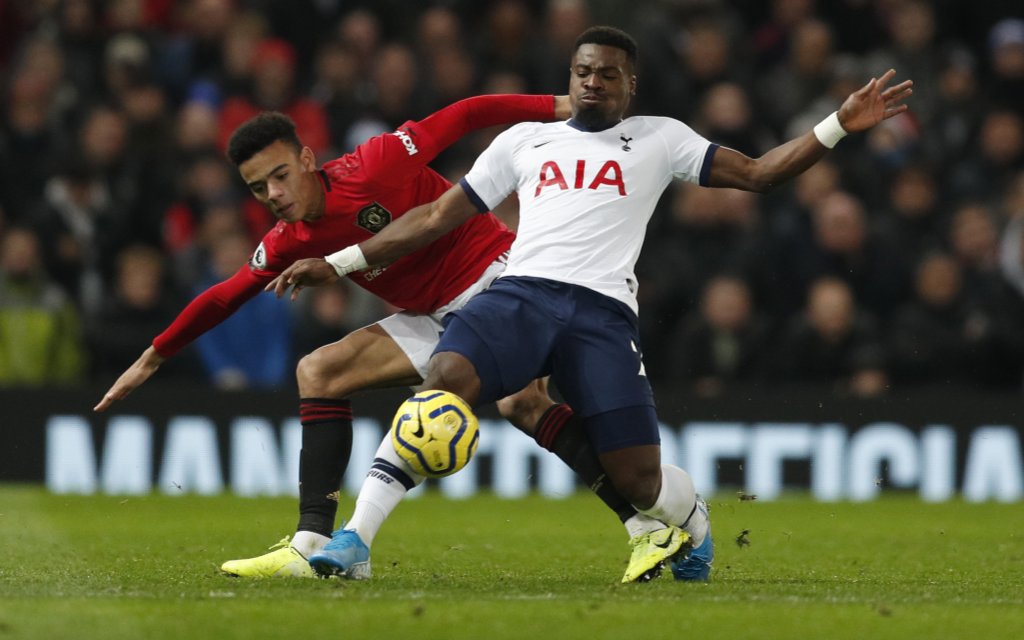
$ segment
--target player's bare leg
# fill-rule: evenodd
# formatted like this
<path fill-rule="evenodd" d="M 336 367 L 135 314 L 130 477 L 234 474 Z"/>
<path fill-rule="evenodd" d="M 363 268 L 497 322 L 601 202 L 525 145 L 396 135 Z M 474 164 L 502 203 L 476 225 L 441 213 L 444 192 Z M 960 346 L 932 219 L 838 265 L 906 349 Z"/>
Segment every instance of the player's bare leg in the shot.
<path fill-rule="evenodd" d="M 657 557 L 671 561 L 674 576 L 681 580 L 708 580 L 713 553 L 707 509 L 703 500 L 697 495 L 691 478 L 685 471 L 673 465 L 661 464 L 659 445 L 639 445 L 625 447 L 601 453 L 599 457 L 613 483 L 628 498 L 641 514 L 669 525 L 668 531 L 657 531 L 633 540 L 634 552 L 623 582 L 637 580 L 651 570 L 646 566 Z M 674 543 L 675 531 L 679 531 L 682 538 L 678 553 L 664 554 L 660 548 Z M 622 413 L 616 412 L 615 419 L 629 419 L 633 414 L 639 423 L 640 414 L 626 408 Z"/>
<path fill-rule="evenodd" d="M 416 384 L 421 380 L 409 359 L 388 334 L 376 324 L 349 334 L 337 342 L 321 347 L 301 360 L 297 368 L 302 428 L 302 450 L 300 456 L 300 517 L 295 536 L 272 547 L 271 552 L 255 558 L 229 561 L 221 567 L 227 574 L 248 577 L 281 575 L 310 577 L 314 575 L 306 560 L 330 540 L 337 511 L 341 479 L 347 466 L 352 444 L 352 414 L 348 396 L 359 390 Z"/>

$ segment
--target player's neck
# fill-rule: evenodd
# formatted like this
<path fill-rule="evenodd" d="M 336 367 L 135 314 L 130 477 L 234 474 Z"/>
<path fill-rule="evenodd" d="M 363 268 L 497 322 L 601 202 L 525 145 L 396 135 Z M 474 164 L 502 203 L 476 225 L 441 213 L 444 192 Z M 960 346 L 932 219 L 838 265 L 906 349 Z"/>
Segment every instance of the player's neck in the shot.
<path fill-rule="evenodd" d="M 578 130 L 586 132 L 598 132 L 607 130 L 613 128 L 621 122 L 621 119 L 607 122 L 590 124 L 585 124 L 581 122 L 574 117 L 567 121 L 568 125 Z"/>
<path fill-rule="evenodd" d="M 305 219 L 307 222 L 317 220 L 323 217 L 325 212 L 326 192 L 328 188 L 326 178 L 321 171 L 313 172 L 317 182 L 317 202 L 313 209 L 313 213 Z"/>

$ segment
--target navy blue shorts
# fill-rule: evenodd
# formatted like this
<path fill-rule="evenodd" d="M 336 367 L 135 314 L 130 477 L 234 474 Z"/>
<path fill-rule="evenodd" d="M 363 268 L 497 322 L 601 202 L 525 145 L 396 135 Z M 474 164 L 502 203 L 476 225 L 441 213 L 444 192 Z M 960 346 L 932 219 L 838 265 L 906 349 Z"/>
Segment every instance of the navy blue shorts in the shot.
<path fill-rule="evenodd" d="M 497 279 L 489 288 L 473 297 L 465 307 L 446 316 L 444 320 L 446 328 L 434 352 L 457 352 L 473 362 L 481 382 L 480 404 L 492 402 L 520 390 L 533 379 L 550 374 L 561 392 L 577 414 L 583 418 L 627 407 L 654 406 L 653 394 L 642 364 L 636 314 L 623 303 L 585 287 L 539 278 L 510 276 Z"/>

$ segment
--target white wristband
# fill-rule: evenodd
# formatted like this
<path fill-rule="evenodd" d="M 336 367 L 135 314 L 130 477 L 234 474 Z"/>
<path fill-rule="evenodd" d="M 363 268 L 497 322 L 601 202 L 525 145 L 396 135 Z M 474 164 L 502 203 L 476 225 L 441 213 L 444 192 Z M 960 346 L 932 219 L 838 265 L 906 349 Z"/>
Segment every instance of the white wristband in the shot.
<path fill-rule="evenodd" d="M 822 145 L 830 149 L 834 148 L 837 143 L 849 133 L 841 126 L 838 117 L 838 112 L 833 112 L 814 127 L 813 132 Z"/>
<path fill-rule="evenodd" d="M 352 245 L 325 257 L 326 262 L 332 266 L 339 276 L 344 276 L 353 272 L 363 270 L 368 268 L 368 264 L 359 246 L 357 245 Z"/>

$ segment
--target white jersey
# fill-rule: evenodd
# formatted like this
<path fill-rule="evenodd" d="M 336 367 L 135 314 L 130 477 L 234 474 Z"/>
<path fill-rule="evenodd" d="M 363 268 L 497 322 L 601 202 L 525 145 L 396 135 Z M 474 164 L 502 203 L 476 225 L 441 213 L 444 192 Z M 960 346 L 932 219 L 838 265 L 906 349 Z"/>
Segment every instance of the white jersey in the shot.
<path fill-rule="evenodd" d="M 518 124 L 499 135 L 481 155 L 461 184 L 470 198 L 482 210 L 491 209 L 516 190 L 520 209 L 517 235 L 503 276 L 532 276 L 584 286 L 625 303 L 637 312 L 635 265 L 643 244 L 647 224 L 661 195 L 673 177 L 706 185 L 715 146 L 677 119 L 641 116 L 627 119 L 606 130 L 593 132 L 577 129 L 572 122 Z"/>

